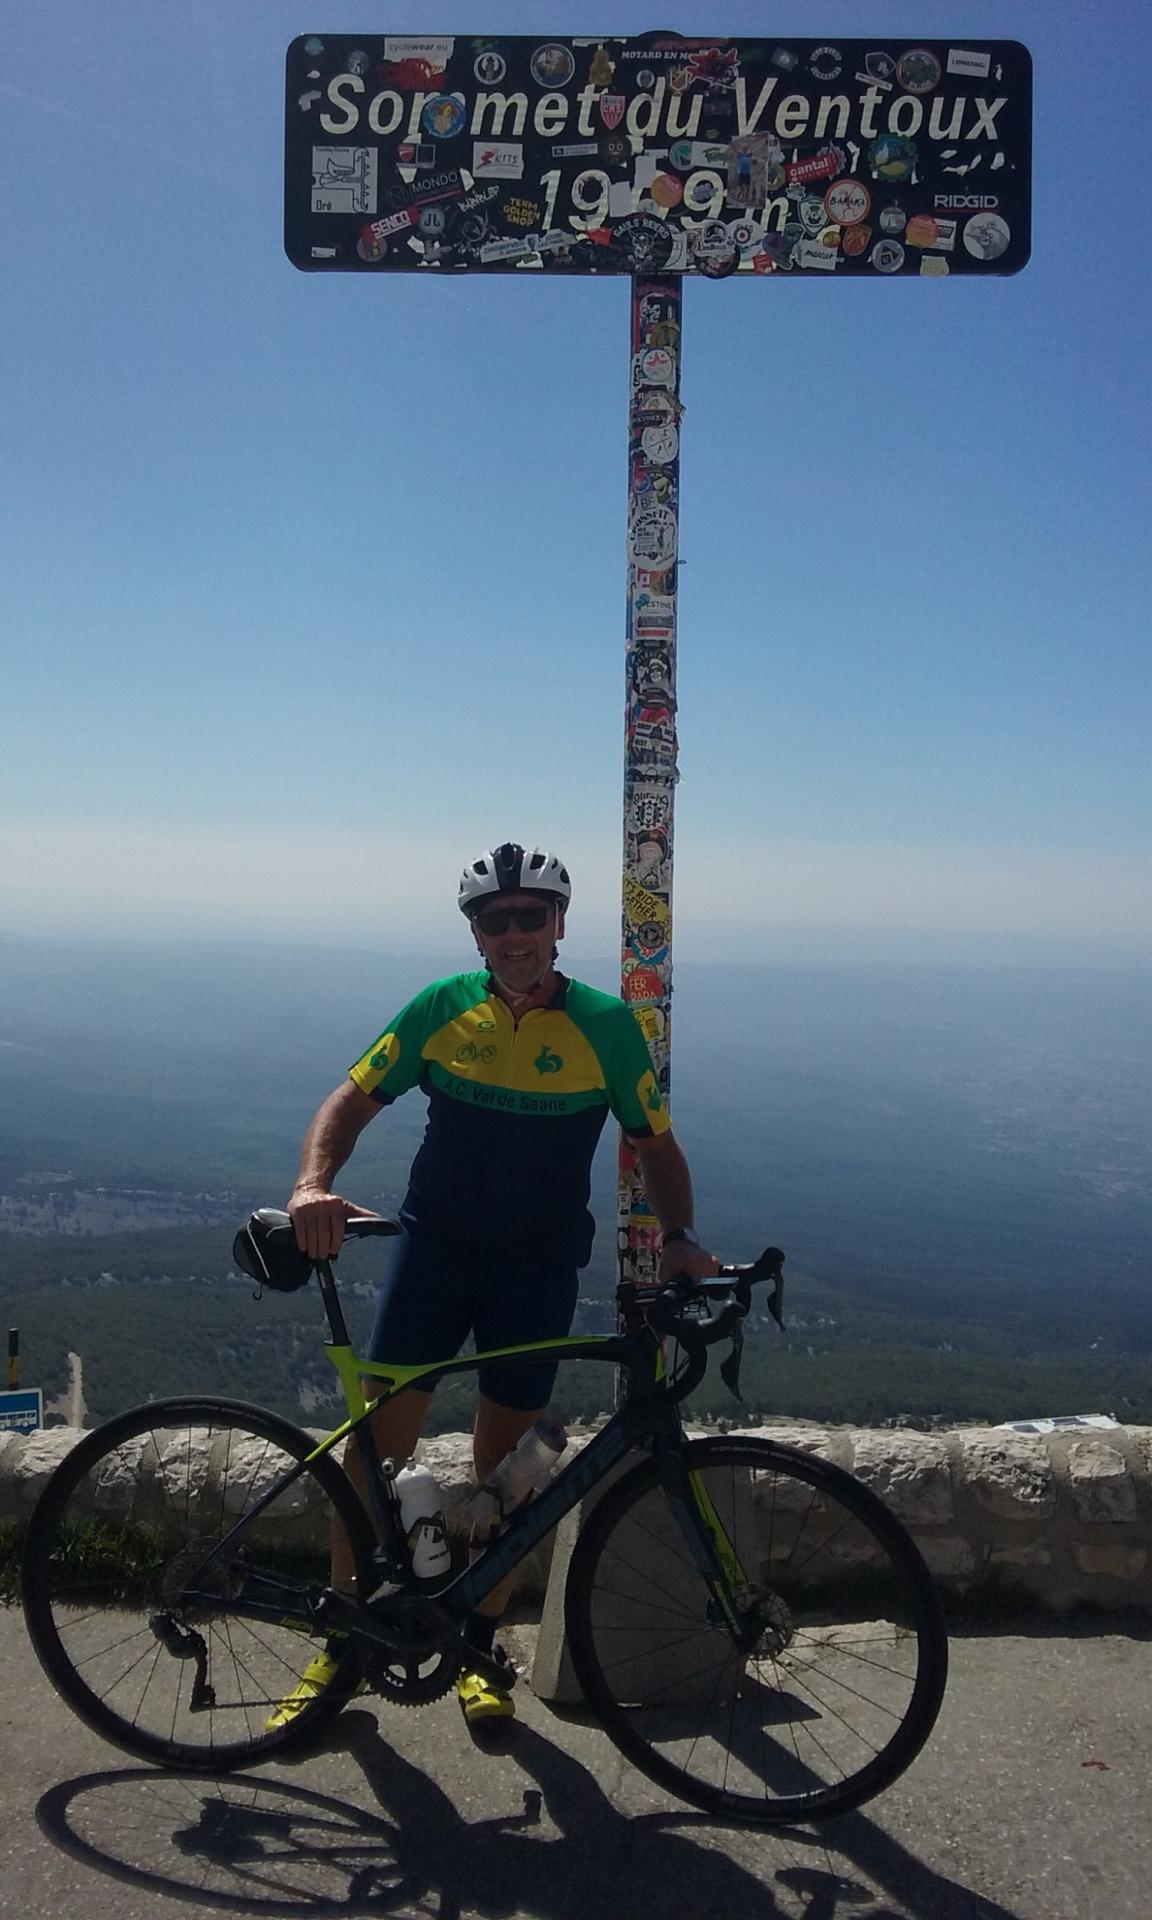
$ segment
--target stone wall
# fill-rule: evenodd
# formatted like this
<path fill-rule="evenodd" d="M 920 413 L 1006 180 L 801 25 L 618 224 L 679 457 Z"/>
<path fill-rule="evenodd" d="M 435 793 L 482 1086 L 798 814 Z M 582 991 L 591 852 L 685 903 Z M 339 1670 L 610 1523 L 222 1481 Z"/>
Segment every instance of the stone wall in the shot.
<path fill-rule="evenodd" d="M 1004 1594 L 1006 1600 L 1057 1607 L 1152 1608 L 1152 1427 L 1030 1435 L 987 1429 L 967 1429 L 928 1435 L 908 1431 L 833 1429 L 797 1425 L 756 1428 L 754 1433 L 825 1457 L 853 1472 L 879 1495 L 909 1528 L 943 1587 L 962 1593 Z M 30 1436 L 0 1436 L 0 1522 L 25 1518 L 54 1465 L 81 1436 L 75 1429 L 53 1428 Z M 447 1435 L 423 1442 L 421 1453 L 444 1489 L 450 1527 L 462 1549 L 471 1479 L 470 1441 L 464 1435 Z M 524 1586 L 540 1590 L 547 1578 L 548 1547 L 525 1568 Z M 571 1446 L 586 1444 L 588 1434 L 575 1434 Z"/>
<path fill-rule="evenodd" d="M 941 1584 L 957 1592 L 996 1590 L 1056 1609 L 1086 1604 L 1108 1608 L 1152 1606 L 1152 1428 L 1128 1428 L 1029 1435 L 990 1429 L 967 1429 L 929 1435 L 900 1431 L 817 1430 L 806 1428 L 773 1429 L 772 1438 L 819 1454 L 850 1470 L 877 1493 L 909 1529 Z"/>

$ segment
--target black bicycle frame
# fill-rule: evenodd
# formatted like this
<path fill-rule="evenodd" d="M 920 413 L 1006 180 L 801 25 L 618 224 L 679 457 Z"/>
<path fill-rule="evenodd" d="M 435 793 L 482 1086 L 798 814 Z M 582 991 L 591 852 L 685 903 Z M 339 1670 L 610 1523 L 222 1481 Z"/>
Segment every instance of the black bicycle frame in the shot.
<path fill-rule="evenodd" d="M 731 1582 L 706 1525 L 703 1532 L 680 1451 L 684 1438 L 678 1404 L 704 1372 L 703 1354 L 689 1356 L 686 1371 L 673 1388 L 659 1375 L 659 1343 L 646 1327 L 619 1335 L 558 1342 L 558 1358 L 612 1361 L 628 1373 L 629 1385 L 623 1405 L 572 1461 L 510 1519 L 472 1565 L 439 1589 L 419 1584 L 452 1621 L 461 1621 L 632 1451 L 642 1444 L 665 1461 L 667 1495 L 688 1549 L 734 1625 L 736 1620 L 729 1592 Z M 382 1401 L 378 1397 L 348 1428 L 363 1461 L 369 1502 L 376 1530 L 378 1563 L 387 1585 L 388 1569 L 401 1576 L 398 1586 L 417 1586 L 406 1567 L 398 1501 L 382 1465 L 370 1417 Z M 388 1644 L 386 1629 L 373 1630 L 372 1613 L 351 1596 L 326 1589 L 326 1617 L 357 1637 Z M 201 1572 L 233 1545 L 254 1518 L 308 1469 L 301 1461 L 278 1479 L 203 1560 Z M 335 1345 L 348 1345 L 348 1336 L 330 1264 L 319 1262 L 320 1291 Z M 283 1617 L 285 1597 L 297 1584 L 286 1579 L 274 1600 L 264 1603 L 238 1596 L 229 1601 L 229 1611 L 256 1618 Z M 431 1366 L 418 1380 L 429 1387 L 450 1374 L 474 1370 L 485 1356 L 472 1354 Z M 522 1358 L 537 1362 L 547 1351 L 541 1342 Z M 211 1595 L 185 1590 L 187 1599 L 210 1601 Z"/>

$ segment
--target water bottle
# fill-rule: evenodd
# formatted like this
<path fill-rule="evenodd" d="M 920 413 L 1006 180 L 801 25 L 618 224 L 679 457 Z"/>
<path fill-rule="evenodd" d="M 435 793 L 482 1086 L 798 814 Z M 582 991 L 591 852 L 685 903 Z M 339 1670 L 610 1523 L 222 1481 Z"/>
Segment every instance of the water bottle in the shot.
<path fill-rule="evenodd" d="M 488 1532 L 523 1503 L 530 1494 L 542 1488 L 552 1474 L 567 1443 L 566 1431 L 557 1421 L 543 1418 L 525 1433 L 515 1448 L 507 1454 L 471 1501 L 468 1510 L 479 1533 Z"/>
<path fill-rule="evenodd" d="M 431 1578 L 447 1573 L 451 1566 L 451 1556 L 447 1540 L 442 1498 L 437 1482 L 429 1469 L 410 1458 L 403 1470 L 395 1476 L 394 1484 L 400 1505 L 401 1520 L 411 1554 L 413 1571 L 419 1578 Z"/>

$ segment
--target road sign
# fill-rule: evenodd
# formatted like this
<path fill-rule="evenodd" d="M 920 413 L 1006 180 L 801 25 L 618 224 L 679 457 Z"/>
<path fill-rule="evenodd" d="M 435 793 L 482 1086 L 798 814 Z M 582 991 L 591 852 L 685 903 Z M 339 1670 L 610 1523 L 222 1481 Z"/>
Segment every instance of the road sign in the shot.
<path fill-rule="evenodd" d="M 684 276 L 812 280 L 1006 275 L 1024 267 L 1030 254 L 1031 56 L 1019 42 L 982 40 L 704 38 L 655 31 L 638 37 L 376 34 L 302 35 L 287 50 L 285 249 L 299 269 L 363 272 L 531 272 L 630 276 L 631 308 L 622 989 L 646 1035 L 661 1093 L 669 1092 L 674 794 L 679 779 L 676 686 L 682 288 Z M 620 1276 L 649 1285 L 659 1262 L 660 1224 L 649 1206 L 635 1153 L 622 1137 L 619 1188 Z"/>
<path fill-rule="evenodd" d="M 634 275 L 975 276 L 1016 272 L 1030 251 L 1031 59 L 1019 42 L 979 39 L 690 39 L 659 32 L 632 37 L 353 34 L 300 36 L 287 53 L 285 246 L 292 263 L 305 270 L 597 273 Z"/>
<path fill-rule="evenodd" d="M 40 1389 L 24 1389 L 18 1390 L 0 1391 L 0 1432 L 18 1432 L 29 1433 L 39 1429 L 43 1426 L 42 1407 L 42 1393 Z"/>

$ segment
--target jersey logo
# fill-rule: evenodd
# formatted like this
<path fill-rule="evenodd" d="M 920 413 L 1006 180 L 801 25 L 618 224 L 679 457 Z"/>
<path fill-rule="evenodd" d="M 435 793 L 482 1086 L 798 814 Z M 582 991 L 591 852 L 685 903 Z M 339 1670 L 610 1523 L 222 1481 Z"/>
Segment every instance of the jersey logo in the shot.
<path fill-rule="evenodd" d="M 475 1061 L 487 1063 L 496 1057 L 497 1049 L 491 1043 L 478 1048 L 474 1042 L 467 1042 L 458 1050 L 453 1063 L 469 1064 Z"/>
<path fill-rule="evenodd" d="M 557 1073 L 563 1068 L 564 1062 L 562 1056 L 553 1053 L 545 1043 L 533 1064 L 537 1072 L 542 1075 Z"/>
<path fill-rule="evenodd" d="M 638 1083 L 637 1090 L 648 1113 L 657 1114 L 664 1112 L 664 1101 L 659 1085 L 653 1073 L 648 1070 Z"/>

